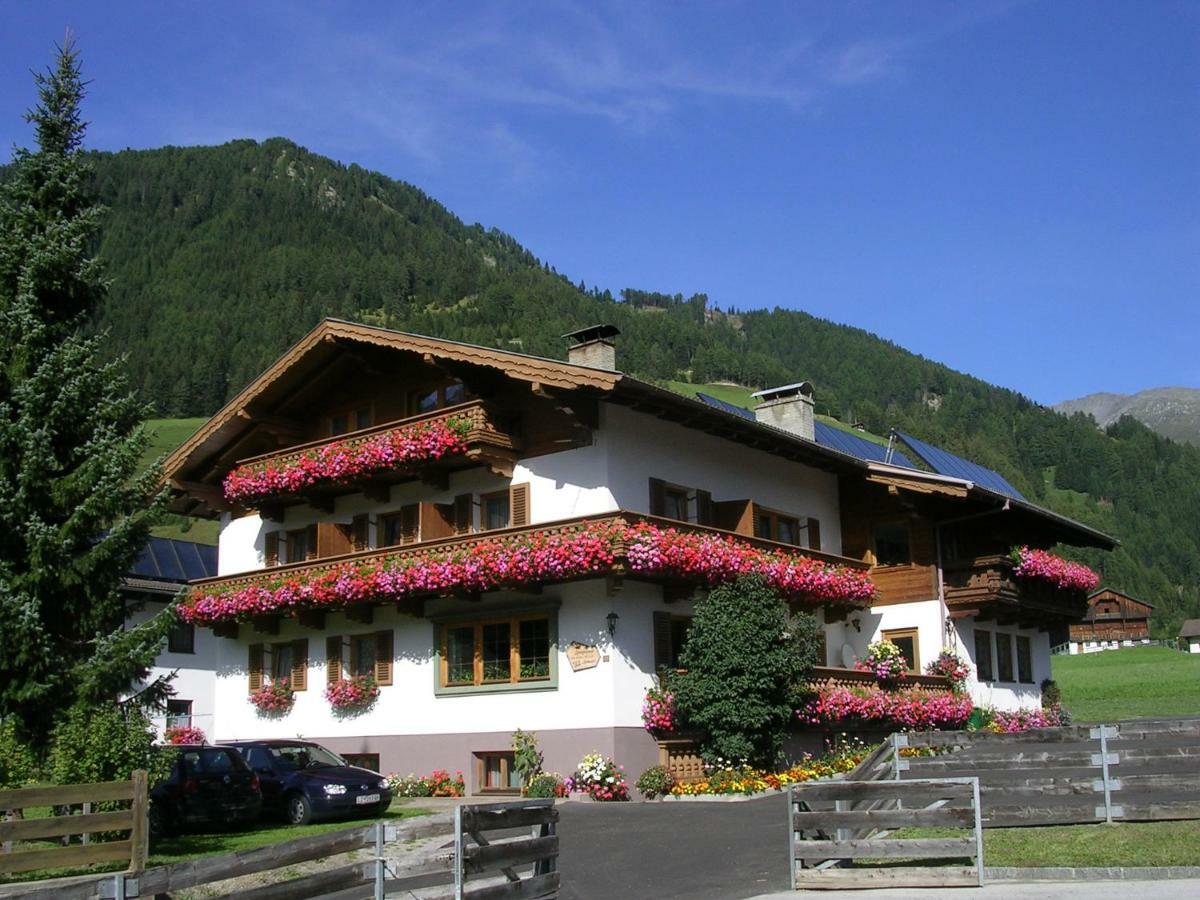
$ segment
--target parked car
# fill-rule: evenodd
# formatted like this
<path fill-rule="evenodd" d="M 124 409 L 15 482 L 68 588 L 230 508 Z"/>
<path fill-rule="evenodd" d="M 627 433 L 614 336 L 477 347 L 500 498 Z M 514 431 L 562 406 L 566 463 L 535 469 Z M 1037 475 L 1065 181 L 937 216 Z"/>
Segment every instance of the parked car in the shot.
<path fill-rule="evenodd" d="M 235 748 L 222 745 L 171 745 L 161 748 L 159 752 L 175 754 L 170 774 L 150 790 L 149 831 L 152 840 L 189 827 L 250 823 L 256 821 L 261 814 L 262 796 L 259 779 Z"/>
<path fill-rule="evenodd" d="M 230 742 L 229 746 L 236 747 L 259 779 L 262 787 L 264 814 L 281 816 L 292 824 L 305 824 L 316 819 L 380 815 L 390 806 L 392 794 L 389 784 L 379 773 L 349 765 L 340 756 L 315 743 L 292 740 L 265 740 L 244 742 Z"/>

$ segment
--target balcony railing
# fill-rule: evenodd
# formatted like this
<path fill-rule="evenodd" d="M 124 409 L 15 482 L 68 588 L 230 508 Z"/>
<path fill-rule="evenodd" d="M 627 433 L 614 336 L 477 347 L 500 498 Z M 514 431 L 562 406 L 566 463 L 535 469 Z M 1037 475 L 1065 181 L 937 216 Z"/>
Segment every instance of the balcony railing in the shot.
<path fill-rule="evenodd" d="M 1048 618 L 1061 619 L 1082 619 L 1088 609 L 1086 591 L 1065 590 L 1035 579 L 1018 578 L 1013 574 L 1014 562 L 1008 555 L 993 555 L 948 563 L 943 572 L 945 600 L 952 615 L 970 615 L 985 612 L 989 615 L 1011 615 L 1028 617 L 1032 621 Z"/>
<path fill-rule="evenodd" d="M 848 609 L 867 605 L 874 591 L 861 561 L 667 519 L 620 511 L 527 527 L 503 529 L 360 552 L 193 582 L 182 611 L 187 619 L 205 626 L 286 615 L 297 616 L 455 594 L 474 595 L 483 592 L 598 577 L 637 577 L 677 586 L 706 586 L 726 581 L 742 572 L 760 572 L 785 595 L 798 602 Z M 419 611 L 419 606 L 405 605 L 408 612 Z"/>
<path fill-rule="evenodd" d="M 875 687 L 878 683 L 873 673 L 848 668 L 819 666 L 813 668 L 809 683 L 816 687 Z M 900 682 L 898 687 L 917 687 L 934 690 L 950 690 L 952 684 L 946 676 L 906 673 Z"/>
<path fill-rule="evenodd" d="M 336 495 L 394 482 L 399 477 L 412 477 L 415 473 L 484 463 L 509 476 L 521 443 L 509 425 L 482 401 L 473 401 L 421 415 L 410 417 L 240 460 L 225 481 L 226 498 L 243 505 L 258 506 L 304 499 L 322 501 Z M 452 434 L 453 446 L 449 449 L 429 439 L 408 454 L 394 450 L 408 435 Z M 271 487 L 288 479 L 288 488 Z M 288 473 L 289 479 L 278 477 L 280 473 Z"/>

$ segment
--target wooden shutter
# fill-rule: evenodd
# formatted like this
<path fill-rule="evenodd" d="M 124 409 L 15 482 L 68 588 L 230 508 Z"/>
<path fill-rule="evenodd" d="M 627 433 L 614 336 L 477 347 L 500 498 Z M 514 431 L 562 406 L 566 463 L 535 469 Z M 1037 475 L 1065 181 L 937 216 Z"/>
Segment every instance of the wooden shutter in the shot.
<path fill-rule="evenodd" d="M 473 496 L 469 494 L 462 494 L 455 497 L 453 502 L 454 510 L 453 516 L 454 534 L 468 534 L 472 532 L 473 518 Z"/>
<path fill-rule="evenodd" d="M 400 513 L 401 518 L 400 531 L 400 544 L 406 544 L 415 543 L 419 538 L 420 515 L 420 506 L 416 504 L 410 504 L 401 508 Z"/>
<path fill-rule="evenodd" d="M 755 533 L 754 508 L 749 499 L 739 500 L 721 501 L 714 503 L 716 523 L 718 527 L 741 534 L 751 536 Z"/>
<path fill-rule="evenodd" d="M 808 548 L 816 550 L 821 550 L 821 545 L 820 524 L 818 519 L 809 517 L 807 521 L 808 539 Z"/>
<path fill-rule="evenodd" d="M 308 638 L 294 640 L 292 647 L 292 654 L 293 658 L 290 676 L 290 685 L 294 691 L 305 691 L 307 686 L 308 652 Z"/>
<path fill-rule="evenodd" d="M 709 526 L 715 525 L 715 512 L 711 492 L 697 489 L 696 494 L 697 524 Z"/>
<path fill-rule="evenodd" d="M 264 651 L 264 645 L 259 643 L 250 645 L 248 649 L 249 654 L 248 665 L 248 688 L 251 693 L 263 687 Z"/>
<path fill-rule="evenodd" d="M 450 536 L 454 533 L 453 522 L 453 504 L 437 504 L 430 502 L 421 502 L 420 507 L 420 537 L 421 541 L 434 540 Z"/>
<path fill-rule="evenodd" d="M 305 560 L 315 559 L 318 555 L 317 550 L 318 546 L 319 532 L 317 524 L 312 524 L 306 527 L 306 551 Z"/>
<path fill-rule="evenodd" d="M 522 527 L 530 524 L 530 510 L 529 487 L 527 483 L 512 485 L 510 489 L 510 527 Z"/>
<path fill-rule="evenodd" d="M 369 516 L 366 514 L 361 514 L 353 517 L 350 528 L 352 549 L 356 552 L 368 550 L 369 541 Z"/>
<path fill-rule="evenodd" d="M 265 565 L 269 567 L 279 566 L 279 542 L 280 534 L 276 531 L 270 531 L 265 536 L 264 551 Z"/>
<path fill-rule="evenodd" d="M 653 478 L 649 478 L 649 511 L 650 515 L 661 516 L 665 515 L 665 483 L 661 479 Z"/>
<path fill-rule="evenodd" d="M 389 629 L 384 631 L 377 632 L 375 636 L 375 661 L 374 672 L 376 683 L 380 685 L 391 685 L 393 681 L 393 631 Z"/>
<path fill-rule="evenodd" d="M 342 658 L 343 640 L 341 636 L 331 636 L 326 638 L 326 674 L 327 685 L 336 684 L 342 677 Z"/>
<path fill-rule="evenodd" d="M 671 668 L 672 656 L 671 617 L 669 613 L 655 611 L 653 615 L 653 638 L 654 672 Z"/>
<path fill-rule="evenodd" d="M 323 522 L 317 525 L 317 556 L 322 558 L 350 553 L 352 548 L 351 526 L 346 523 Z"/>

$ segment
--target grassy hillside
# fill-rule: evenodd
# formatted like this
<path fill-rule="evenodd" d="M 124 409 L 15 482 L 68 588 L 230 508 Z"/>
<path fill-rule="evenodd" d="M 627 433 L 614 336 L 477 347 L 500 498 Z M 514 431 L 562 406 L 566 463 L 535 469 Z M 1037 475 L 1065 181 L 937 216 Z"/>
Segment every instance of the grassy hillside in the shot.
<path fill-rule="evenodd" d="M 147 420 L 146 426 L 150 436 L 150 442 L 143 456 L 143 466 L 149 466 L 171 452 L 192 434 L 206 419 L 201 417 L 172 419 L 164 418 Z M 181 539 L 210 544 L 217 544 L 218 527 L 215 521 L 170 515 L 163 524 L 151 529 L 155 536 Z"/>
<path fill-rule="evenodd" d="M 688 297 L 624 288 L 619 295 L 573 282 L 500 231 L 467 224 L 414 186 L 317 156 L 283 139 L 232 142 L 219 147 L 173 148 L 94 155 L 96 189 L 108 209 L 99 250 L 113 287 L 95 325 L 109 330 L 113 353 L 129 353 L 131 381 L 166 416 L 196 416 L 210 413 L 325 315 L 560 358 L 566 353 L 562 334 L 589 323 L 610 322 L 622 330 L 617 353 L 621 369 L 659 382 L 770 385 L 809 379 L 816 387 L 817 413 L 885 435 L 895 426 L 996 469 L 1030 498 L 1117 534 L 1123 545 L 1115 554 L 1066 551 L 1101 570 L 1107 583 L 1157 605 L 1154 628 L 1169 634 L 1184 617 L 1200 615 L 1200 449 L 1171 443 L 1130 419 L 1121 420 L 1102 432 L 1084 415 L 1066 418 L 1011 392 L 923 358 L 873 334 L 791 309 L 755 309 L 759 297 L 733 297 L 740 309 L 713 309 L 703 293 Z M 732 402 L 749 403 L 746 390 L 715 389 Z M 804 296 L 803 273 L 799 273 L 791 306 Z M 996 335 L 997 352 L 1007 352 L 1003 335 Z"/>
<path fill-rule="evenodd" d="M 1163 647 L 1139 647 L 1071 656 L 1062 655 L 1053 657 L 1053 675 L 1061 687 L 1064 705 L 1079 722 L 1108 722 L 1139 717 L 1200 716 L 1200 654 L 1190 654 Z"/>

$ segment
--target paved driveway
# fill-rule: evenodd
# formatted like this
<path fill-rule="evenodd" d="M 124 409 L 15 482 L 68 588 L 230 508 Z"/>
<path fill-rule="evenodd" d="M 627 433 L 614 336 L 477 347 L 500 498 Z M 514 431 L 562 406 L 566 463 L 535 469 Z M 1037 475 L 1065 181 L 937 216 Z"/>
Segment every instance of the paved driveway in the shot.
<path fill-rule="evenodd" d="M 560 805 L 560 870 L 563 876 L 561 900 L 664 900 L 669 897 L 693 900 L 733 900 L 788 889 L 786 797 L 781 793 L 743 802 L 566 803 Z"/>

